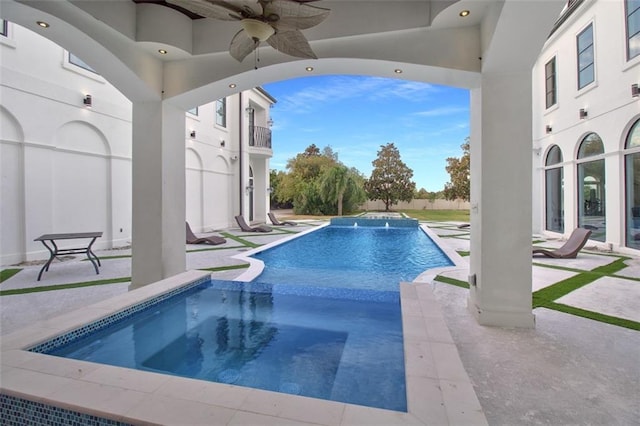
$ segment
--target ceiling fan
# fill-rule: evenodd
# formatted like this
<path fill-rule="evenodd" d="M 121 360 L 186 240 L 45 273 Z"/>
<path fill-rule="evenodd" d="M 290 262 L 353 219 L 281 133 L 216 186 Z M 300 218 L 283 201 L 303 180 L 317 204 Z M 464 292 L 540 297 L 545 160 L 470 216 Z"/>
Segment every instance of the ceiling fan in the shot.
<path fill-rule="evenodd" d="M 239 21 L 243 28 L 232 39 L 229 50 L 230 55 L 240 62 L 258 47 L 260 43 L 265 41 L 277 50 L 291 56 L 317 59 L 306 38 L 300 30 L 307 29 L 317 25 L 326 19 L 329 14 L 330 10 L 305 4 L 305 0 L 167 0 L 167 2 L 188 10 L 204 17 L 228 21 Z"/>

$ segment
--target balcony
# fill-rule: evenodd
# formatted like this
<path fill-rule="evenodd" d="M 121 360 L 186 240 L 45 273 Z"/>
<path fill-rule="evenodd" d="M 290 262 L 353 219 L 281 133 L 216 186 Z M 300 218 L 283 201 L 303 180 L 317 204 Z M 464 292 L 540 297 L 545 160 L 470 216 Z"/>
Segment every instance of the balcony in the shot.
<path fill-rule="evenodd" d="M 251 147 L 272 149 L 272 133 L 270 129 L 265 127 L 257 126 L 253 126 L 253 129 L 250 128 L 249 135 L 249 146 Z"/>

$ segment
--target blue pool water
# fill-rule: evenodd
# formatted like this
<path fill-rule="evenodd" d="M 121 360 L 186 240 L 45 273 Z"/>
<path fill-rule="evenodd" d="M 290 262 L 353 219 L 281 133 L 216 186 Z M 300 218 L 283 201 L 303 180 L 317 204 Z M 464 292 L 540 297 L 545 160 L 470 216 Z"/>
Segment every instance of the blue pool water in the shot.
<path fill-rule="evenodd" d="M 400 281 L 412 281 L 421 273 L 431 268 L 453 265 L 451 261 L 429 237 L 418 227 L 393 227 L 335 226 L 331 225 L 252 256 L 265 262 L 265 269 L 256 281 L 276 284 L 281 283 L 315 286 L 398 291 Z"/>
<path fill-rule="evenodd" d="M 52 355 L 131 368 L 276 391 L 406 412 L 406 395 L 399 296 L 397 292 L 350 290 L 222 281 L 209 281 L 118 321 L 89 335 L 48 351 Z"/>

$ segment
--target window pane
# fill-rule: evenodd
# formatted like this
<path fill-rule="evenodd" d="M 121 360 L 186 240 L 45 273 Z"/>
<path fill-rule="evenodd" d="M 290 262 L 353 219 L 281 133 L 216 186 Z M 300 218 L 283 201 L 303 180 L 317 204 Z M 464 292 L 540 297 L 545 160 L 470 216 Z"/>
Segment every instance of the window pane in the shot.
<path fill-rule="evenodd" d="M 578 88 L 582 88 L 594 81 L 594 70 L 593 66 L 590 66 L 585 69 L 580 71 L 579 78 L 580 83 Z"/>
<path fill-rule="evenodd" d="M 216 124 L 223 127 L 226 127 L 226 98 L 224 98 L 217 101 L 216 102 Z"/>
<path fill-rule="evenodd" d="M 598 135 L 594 133 L 590 133 L 582 141 L 578 151 L 578 159 L 596 155 L 603 154 L 604 150 L 603 144 L 601 139 Z"/>
<path fill-rule="evenodd" d="M 591 239 L 604 242 L 606 235 L 605 194 L 605 164 L 603 159 L 589 162 L 578 164 L 578 226 L 584 228 L 592 230 L 592 234 Z"/>
<path fill-rule="evenodd" d="M 560 149 L 557 145 L 553 145 L 548 152 L 546 159 L 545 166 L 549 166 L 560 163 L 563 161 L 562 153 Z"/>
<path fill-rule="evenodd" d="M 626 185 L 626 246 L 636 249 L 640 249 L 640 153 L 627 155 L 625 163 Z"/>
<path fill-rule="evenodd" d="M 92 72 L 96 73 L 96 71 L 78 57 L 70 52 L 69 51 L 68 59 L 69 63 L 70 63 L 77 66 Z"/>
<path fill-rule="evenodd" d="M 593 29 L 592 25 L 589 25 L 583 32 L 578 35 L 578 47 L 579 51 L 583 50 L 587 47 L 592 44 L 593 36 Z"/>
<path fill-rule="evenodd" d="M 640 120 L 638 120 L 633 126 L 631 129 L 627 138 L 626 147 L 628 149 L 636 147 L 640 147 Z"/>
<path fill-rule="evenodd" d="M 629 54 L 628 52 L 629 59 L 631 59 L 639 55 L 640 53 L 640 34 L 637 34 L 629 40 Z"/>
<path fill-rule="evenodd" d="M 196 108 L 193 108 L 187 111 L 188 112 L 193 115 L 198 115 L 198 107 L 194 107 Z"/>
<path fill-rule="evenodd" d="M 8 34 L 8 25 L 7 21 L 3 20 L 0 20 L 0 35 L 5 36 L 5 38 Z"/>
<path fill-rule="evenodd" d="M 563 190 L 563 169 L 560 167 L 545 171 L 546 199 L 546 229 L 550 231 L 559 232 L 564 232 Z"/>
<path fill-rule="evenodd" d="M 556 95 L 555 72 L 555 57 L 545 65 L 545 90 L 546 108 L 550 107 L 556 103 Z"/>

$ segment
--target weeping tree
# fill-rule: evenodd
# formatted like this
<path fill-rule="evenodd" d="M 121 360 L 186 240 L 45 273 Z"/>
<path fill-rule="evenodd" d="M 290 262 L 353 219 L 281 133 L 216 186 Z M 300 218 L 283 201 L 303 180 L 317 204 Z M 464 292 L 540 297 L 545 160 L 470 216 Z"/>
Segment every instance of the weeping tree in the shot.
<path fill-rule="evenodd" d="M 399 151 L 392 142 L 386 145 L 382 145 L 377 154 L 377 158 L 372 162 L 373 168 L 371 176 L 365 183 L 365 188 L 368 195 L 371 200 L 382 200 L 385 205 L 385 210 L 389 211 L 391 206 L 401 201 L 411 201 L 414 194 L 416 185 L 412 180 L 413 172 L 401 159 Z"/>
<path fill-rule="evenodd" d="M 342 217 L 345 206 L 347 211 L 366 200 L 366 194 L 363 188 L 363 179 L 355 169 L 350 169 L 342 164 L 338 164 L 325 170 L 320 179 L 319 185 L 322 196 L 324 202 L 333 205 L 337 205 L 337 214 Z"/>

